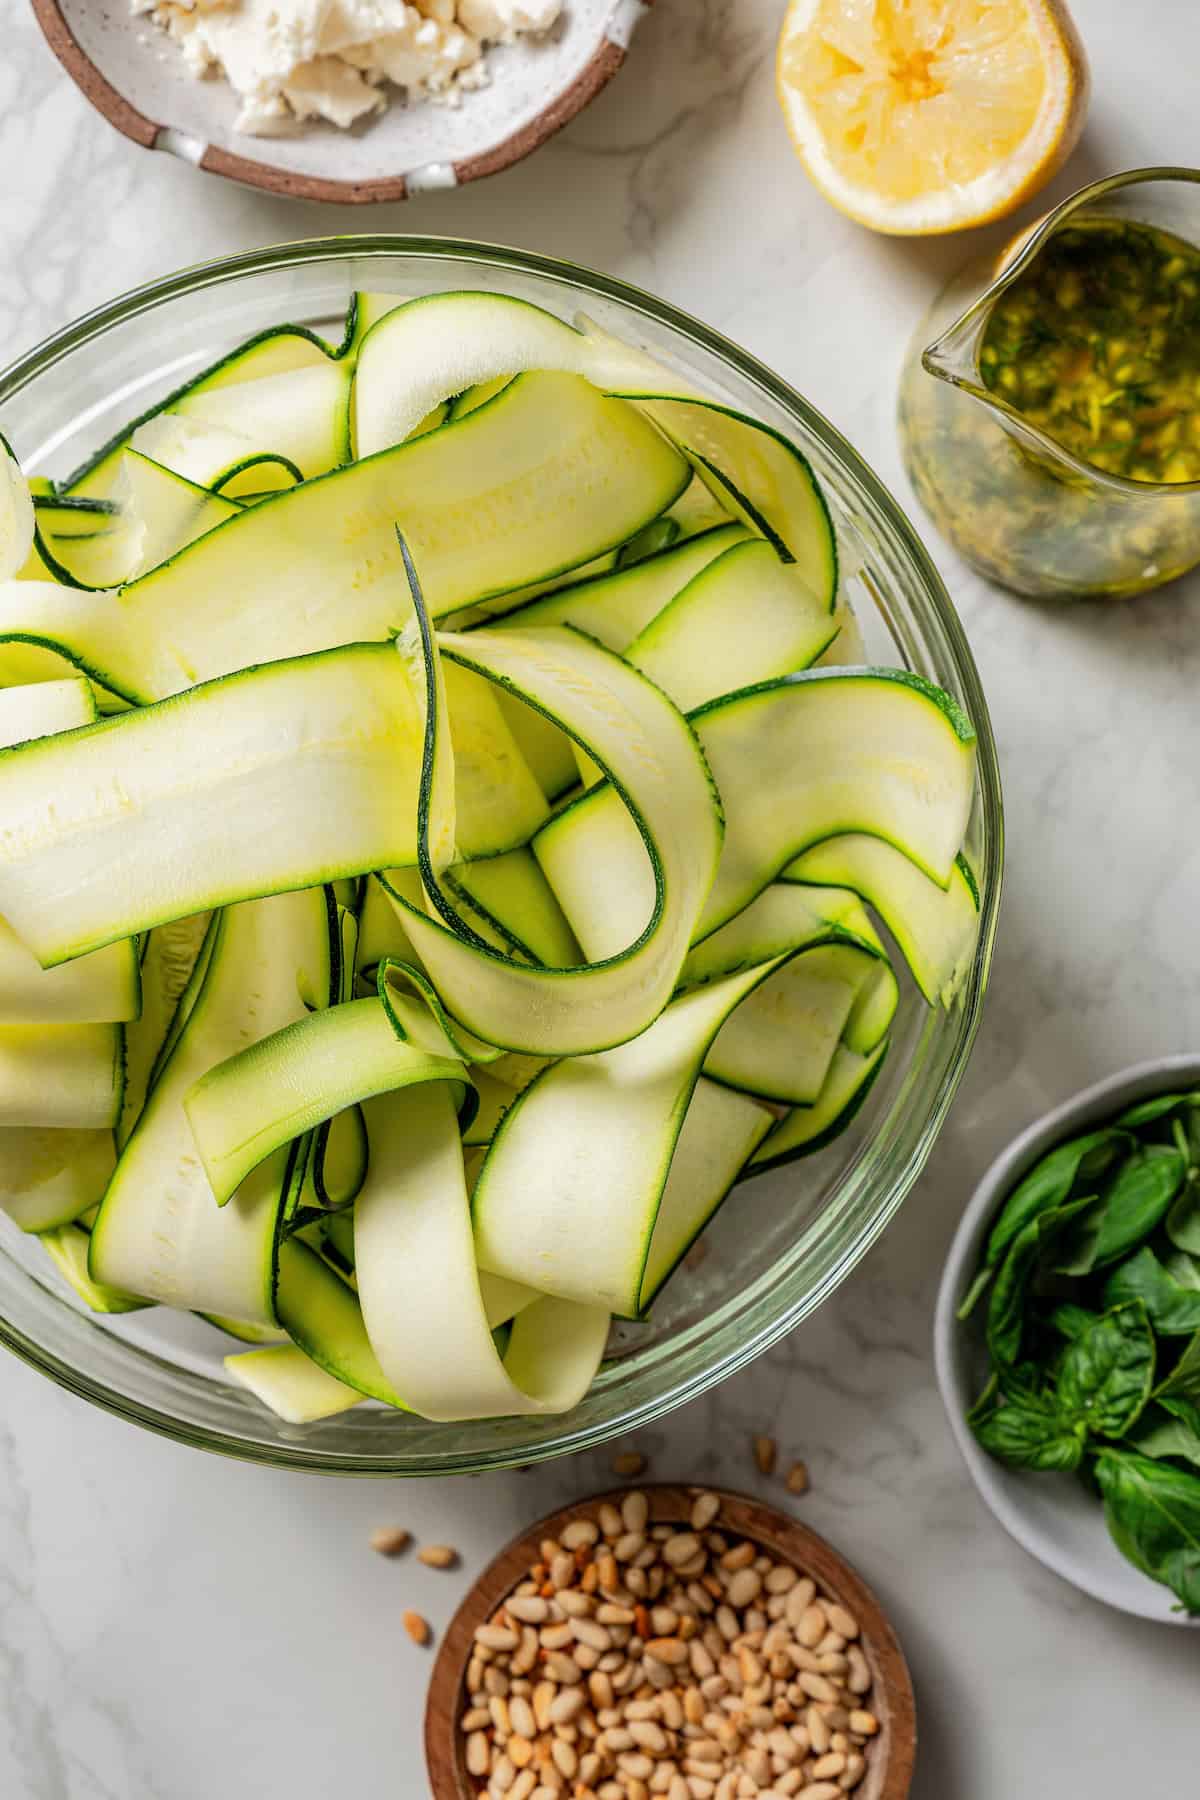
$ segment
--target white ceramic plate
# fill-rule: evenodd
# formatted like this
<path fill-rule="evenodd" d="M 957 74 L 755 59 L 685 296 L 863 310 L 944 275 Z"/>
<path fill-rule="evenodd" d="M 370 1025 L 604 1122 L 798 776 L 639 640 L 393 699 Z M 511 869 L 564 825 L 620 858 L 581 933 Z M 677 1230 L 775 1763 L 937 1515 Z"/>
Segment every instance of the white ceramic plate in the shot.
<path fill-rule="evenodd" d="M 34 10 L 51 47 L 87 98 L 123 133 L 147 148 L 166 150 L 207 170 L 259 187 L 307 199 L 348 202 L 402 199 L 415 192 L 451 187 L 507 167 L 540 145 L 585 106 L 620 67 L 634 30 L 651 0 L 566 0 L 559 25 L 546 36 L 488 50 L 491 84 L 466 94 L 457 108 L 421 101 L 408 106 L 395 92 L 386 112 L 346 132 L 314 121 L 294 137 L 258 139 L 234 132 L 237 98 L 224 81 L 192 79 L 177 47 L 149 19 L 131 17 L 126 0 L 33 0 Z"/>
<path fill-rule="evenodd" d="M 1024 1472 L 1006 1467 L 983 1452 L 964 1420 L 984 1384 L 989 1365 L 975 1321 L 963 1326 L 955 1312 L 974 1274 L 986 1234 L 1003 1199 L 1034 1163 L 1058 1142 L 1081 1134 L 1151 1095 L 1200 1084 L 1200 1055 L 1178 1055 L 1136 1066 L 1095 1084 L 1032 1124 L 993 1163 L 978 1186 L 962 1218 L 943 1271 L 935 1319 L 935 1361 L 939 1385 L 952 1430 L 978 1490 L 998 1521 L 1026 1551 L 1072 1585 L 1114 1608 L 1150 1620 L 1180 1626 L 1200 1626 L 1200 1621 L 1175 1610 L 1174 1596 L 1128 1563 L 1110 1539 L 1101 1508 L 1072 1476 Z"/>

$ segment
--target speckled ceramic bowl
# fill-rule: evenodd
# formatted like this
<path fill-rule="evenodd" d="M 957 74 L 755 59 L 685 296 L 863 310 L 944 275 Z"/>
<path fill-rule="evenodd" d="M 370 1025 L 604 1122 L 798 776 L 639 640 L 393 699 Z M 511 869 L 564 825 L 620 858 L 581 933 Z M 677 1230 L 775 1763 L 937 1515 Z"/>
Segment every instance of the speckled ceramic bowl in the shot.
<path fill-rule="evenodd" d="M 952 1430 L 979 1493 L 1002 1526 L 1033 1557 L 1073 1586 L 1118 1610 L 1165 1624 L 1198 1628 L 1200 1619 L 1178 1612 L 1172 1592 L 1142 1574 L 1121 1555 L 1108 1534 L 1101 1507 L 1072 1475 L 1031 1474 L 1002 1465 L 980 1447 L 964 1418 L 985 1383 L 987 1358 L 977 1317 L 961 1324 L 955 1314 L 976 1270 L 985 1237 L 1004 1198 L 1029 1169 L 1057 1143 L 1082 1134 L 1148 1097 L 1200 1082 L 1200 1054 L 1184 1054 L 1140 1064 L 1095 1083 L 1028 1126 L 990 1166 L 964 1212 L 943 1270 L 935 1320 L 935 1357 L 938 1380 Z"/>
<path fill-rule="evenodd" d="M 176 46 L 148 19 L 131 17 L 128 0 L 31 0 L 48 43 L 85 96 L 119 131 L 145 148 L 163 150 L 210 172 L 293 198 L 348 203 L 400 200 L 420 192 L 448 188 L 500 171 L 535 150 L 580 111 L 620 69 L 636 27 L 652 0 L 566 0 L 558 27 L 541 39 L 526 39 L 488 51 L 491 81 L 453 107 L 393 98 L 386 112 L 347 132 L 316 121 L 292 137 L 251 137 L 234 130 L 239 101 L 225 81 L 192 79 Z"/>

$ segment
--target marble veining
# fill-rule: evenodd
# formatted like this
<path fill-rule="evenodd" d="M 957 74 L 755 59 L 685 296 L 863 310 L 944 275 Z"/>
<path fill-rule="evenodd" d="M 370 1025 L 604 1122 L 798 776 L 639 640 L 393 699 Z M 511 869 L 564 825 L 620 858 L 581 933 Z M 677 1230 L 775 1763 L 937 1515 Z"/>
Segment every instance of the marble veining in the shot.
<path fill-rule="evenodd" d="M 914 1667 L 923 1730 L 915 1800 L 1010 1800 L 1016 1792 L 1112 1800 L 1193 1790 L 1200 1638 L 1113 1615 L 1062 1585 L 1009 1542 L 976 1498 L 951 1442 L 932 1380 L 930 1329 L 937 1272 L 965 1194 L 999 1147 L 1037 1113 L 1097 1076 L 1154 1053 L 1195 1048 L 1200 1031 L 1200 963 L 1197 958 L 1200 578 L 1132 603 L 1053 609 L 1004 597 L 931 542 L 969 631 L 993 711 L 1005 777 L 1009 842 L 1006 893 L 988 1010 L 971 1069 L 927 1173 L 882 1241 L 823 1311 L 751 1369 L 641 1436 L 655 1475 L 727 1482 L 782 1497 L 753 1470 L 747 1439 L 764 1430 L 811 1466 L 813 1490 L 796 1508 L 854 1559 L 891 1608 Z M 410 1487 L 336 1482 L 219 1463 L 95 1413 L 8 1358 L 0 1364 L 0 1795 L 5 1800 L 183 1800 L 425 1796 L 419 1725 L 427 1664 L 399 1627 L 406 1605 L 444 1625 L 473 1569 L 530 1517 L 608 1480 L 608 1451 L 523 1474 Z M 538 157 L 493 180 L 359 215 L 248 192 L 126 143 L 91 112 L 49 56 L 24 3 L 8 0 L 0 96 L 0 342 L 4 359 L 132 283 L 235 249 L 350 228 L 468 235 L 552 252 L 650 286 L 747 345 L 807 393 L 907 500 L 892 426 L 896 377 L 907 336 L 944 275 L 979 242 L 1000 243 L 1005 231 L 914 244 L 872 237 L 828 210 L 793 164 L 771 93 L 779 0 L 655 0 L 621 77 Z M 1196 158 L 1194 84 L 1200 19 L 1176 0 L 1148 0 L 1133 34 L 1124 0 L 1074 0 L 1097 90 L 1087 134 L 1047 201 L 1111 169 Z M 365 1545 L 372 1525 L 395 1522 L 463 1551 L 460 1574 L 378 1562 Z"/>

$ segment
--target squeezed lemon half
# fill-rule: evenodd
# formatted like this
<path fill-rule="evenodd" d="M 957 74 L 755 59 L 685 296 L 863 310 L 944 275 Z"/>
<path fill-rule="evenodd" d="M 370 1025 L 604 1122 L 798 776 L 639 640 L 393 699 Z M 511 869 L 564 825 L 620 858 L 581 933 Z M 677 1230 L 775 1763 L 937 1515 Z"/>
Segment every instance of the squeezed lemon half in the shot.
<path fill-rule="evenodd" d="M 778 95 L 795 148 L 816 186 L 848 216 L 885 233 L 919 235 L 976 226 L 1011 211 L 1051 177 L 1076 143 L 1086 115 L 1089 80 L 1084 50 L 1069 15 L 1058 0 L 791 0 L 779 42 Z"/>

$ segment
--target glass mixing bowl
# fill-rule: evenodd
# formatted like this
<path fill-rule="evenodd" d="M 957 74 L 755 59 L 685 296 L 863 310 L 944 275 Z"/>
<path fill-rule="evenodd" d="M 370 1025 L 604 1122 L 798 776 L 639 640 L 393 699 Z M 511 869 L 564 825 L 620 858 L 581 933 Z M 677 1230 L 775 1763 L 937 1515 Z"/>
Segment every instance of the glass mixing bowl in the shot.
<path fill-rule="evenodd" d="M 914 1184 L 944 1119 L 977 1029 L 993 943 L 1002 867 L 1002 808 L 994 741 L 976 667 L 947 593 L 905 515 L 844 439 L 790 387 L 749 355 L 692 318 L 622 282 L 528 253 L 433 238 L 365 235 L 296 244 L 203 265 L 128 294 L 55 335 L 0 375 L 0 426 L 30 474 L 64 475 L 117 428 L 240 340 L 285 319 L 336 334 L 352 289 L 413 294 L 465 287 L 503 291 L 572 318 L 577 308 L 667 363 L 712 395 L 757 416 L 798 442 L 824 485 L 839 535 L 845 596 L 856 606 L 871 661 L 905 665 L 947 688 L 962 702 L 978 733 L 979 777 L 968 848 L 982 894 L 979 944 L 970 973 L 950 1010 L 930 1011 L 907 983 L 884 1068 L 851 1129 L 821 1153 L 738 1187 L 643 1324 L 617 1327 L 603 1372 L 570 1416 L 434 1425 L 369 1404 L 308 1427 L 287 1426 L 227 1380 L 220 1358 L 236 1346 L 204 1322 L 158 1309 L 111 1319 L 88 1315 L 60 1283 L 40 1248 L 0 1216 L 0 1341 L 63 1386 L 116 1414 L 186 1443 L 286 1468 L 389 1476 L 448 1475 L 535 1461 L 586 1448 L 664 1414 L 749 1362 L 821 1304 L 877 1238 Z"/>

